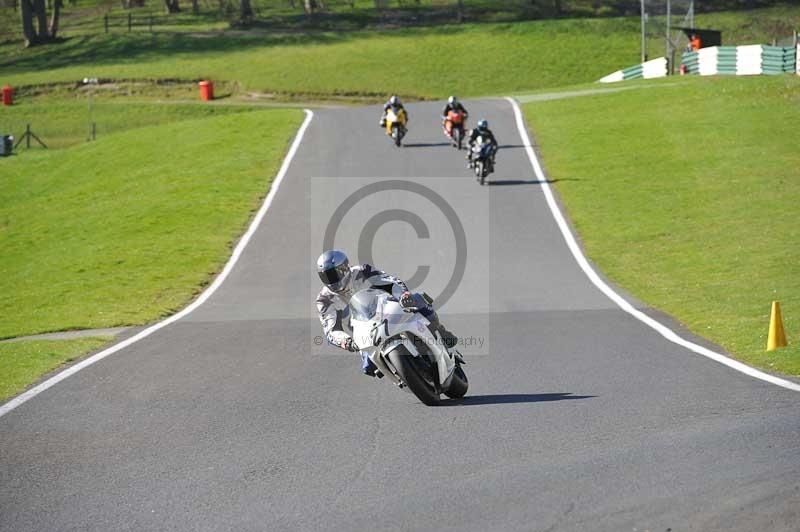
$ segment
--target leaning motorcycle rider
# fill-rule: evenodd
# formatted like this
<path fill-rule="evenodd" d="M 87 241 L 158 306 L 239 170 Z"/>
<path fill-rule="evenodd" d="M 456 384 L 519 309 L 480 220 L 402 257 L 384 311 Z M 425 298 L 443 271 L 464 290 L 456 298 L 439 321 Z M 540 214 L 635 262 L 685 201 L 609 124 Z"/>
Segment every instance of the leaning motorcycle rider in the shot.
<path fill-rule="evenodd" d="M 388 101 L 384 104 L 383 109 L 383 113 L 380 120 L 379 124 L 381 128 L 386 128 L 386 122 L 387 112 L 390 108 L 394 109 L 395 115 L 401 110 L 405 110 L 406 120 L 407 123 L 409 119 L 408 111 L 404 107 L 400 100 L 396 95 L 392 95 Z"/>
<path fill-rule="evenodd" d="M 488 127 L 488 123 L 484 118 L 477 123 L 477 127 L 472 130 L 468 139 L 468 146 L 466 158 L 468 159 L 468 168 L 472 168 L 473 163 L 472 158 L 472 148 L 478 138 L 480 137 L 492 144 L 492 150 L 491 154 L 493 166 L 495 163 L 495 158 L 498 147 L 498 143 L 492 132 Z"/>
<path fill-rule="evenodd" d="M 419 294 L 411 293 L 404 282 L 377 269 L 366 263 L 350 267 L 348 258 L 345 253 L 339 250 L 329 250 L 322 253 L 317 261 L 317 271 L 320 279 L 324 285 L 316 300 L 319 317 L 328 343 L 351 352 L 359 351 L 351 335 L 349 300 L 358 291 L 369 288 L 375 288 L 384 290 L 398 300 L 403 307 L 409 308 L 414 307 L 430 322 L 429 329 L 434 334 L 438 331 L 446 346 L 451 347 L 457 343 L 457 338 L 441 324 L 433 307 Z M 371 362 L 366 351 L 361 351 L 363 373 L 370 376 L 382 377 L 376 366 Z"/>

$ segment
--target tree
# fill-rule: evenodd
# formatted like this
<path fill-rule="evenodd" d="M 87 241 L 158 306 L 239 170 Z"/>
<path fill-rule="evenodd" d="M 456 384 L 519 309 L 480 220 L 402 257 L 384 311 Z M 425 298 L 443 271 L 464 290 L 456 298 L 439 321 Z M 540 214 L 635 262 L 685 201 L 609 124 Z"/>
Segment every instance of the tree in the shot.
<path fill-rule="evenodd" d="M 240 17 L 242 21 L 251 21 L 254 15 L 253 8 L 252 10 L 251 0 L 240 0 Z"/>
<path fill-rule="evenodd" d="M 34 13 L 37 21 L 37 42 L 46 42 L 48 37 L 47 22 L 47 13 L 45 0 L 33 0 Z"/>
<path fill-rule="evenodd" d="M 307 14 L 311 14 L 319 10 L 323 10 L 325 7 L 323 0 L 304 0 L 304 9 Z"/>
<path fill-rule="evenodd" d="M 168 13 L 178 13 L 181 11 L 179 3 L 179 0 L 165 0 L 165 5 Z"/>
<path fill-rule="evenodd" d="M 52 5 L 52 12 L 49 24 L 47 18 L 47 4 L 45 0 L 20 0 L 20 8 L 22 29 L 26 47 L 32 46 L 53 41 L 57 35 L 60 17 L 60 10 L 62 6 L 62 0 L 53 0 Z"/>
<path fill-rule="evenodd" d="M 20 0 L 20 9 L 25 46 L 28 47 L 38 43 L 37 35 L 34 29 L 33 23 L 34 11 L 33 4 L 28 0 Z"/>
<path fill-rule="evenodd" d="M 60 17 L 60 9 L 63 3 L 62 0 L 53 0 L 53 9 L 48 29 L 49 35 L 49 39 L 55 39 L 57 36 L 58 28 Z"/>

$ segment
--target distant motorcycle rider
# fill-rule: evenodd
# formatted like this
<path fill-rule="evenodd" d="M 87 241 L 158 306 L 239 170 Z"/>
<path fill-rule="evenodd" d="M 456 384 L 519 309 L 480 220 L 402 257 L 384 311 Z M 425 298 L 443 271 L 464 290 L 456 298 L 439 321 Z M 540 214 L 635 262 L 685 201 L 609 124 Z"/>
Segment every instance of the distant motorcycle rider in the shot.
<path fill-rule="evenodd" d="M 460 111 L 464 113 L 466 119 L 468 116 L 468 112 L 461 102 L 454 96 L 450 96 L 448 99 L 448 102 L 445 106 L 442 112 L 442 119 L 445 120 L 449 112 L 452 111 L 456 112 Z"/>
<path fill-rule="evenodd" d="M 495 162 L 495 158 L 498 147 L 498 143 L 492 132 L 488 127 L 488 123 L 484 118 L 478 122 L 477 127 L 472 130 L 468 139 L 468 146 L 466 158 L 468 159 L 468 167 L 472 168 L 473 163 L 472 158 L 472 148 L 479 136 L 492 145 L 491 159 L 494 166 Z"/>
<path fill-rule="evenodd" d="M 379 124 L 381 128 L 386 128 L 386 123 L 387 113 L 390 108 L 394 109 L 395 115 L 401 110 L 405 111 L 406 119 L 407 123 L 409 119 L 409 114 L 398 97 L 396 95 L 392 95 L 388 101 L 384 104 L 383 109 L 383 113 L 380 120 Z"/>
<path fill-rule="evenodd" d="M 345 253 L 339 250 L 329 250 L 322 253 L 317 261 L 317 271 L 320 279 L 324 285 L 316 300 L 319 317 L 328 343 L 351 352 L 360 352 L 351 335 L 352 329 L 350 325 L 349 304 L 350 298 L 358 291 L 368 288 L 375 288 L 384 290 L 400 302 L 403 307 L 416 307 L 423 316 L 430 321 L 429 329 L 434 335 L 437 330 L 448 348 L 457 344 L 457 338 L 441 324 L 433 307 L 425 301 L 421 295 L 411 293 L 403 281 L 367 264 L 351 266 Z M 370 376 L 383 377 L 370 360 L 367 352 L 361 350 L 362 366 L 363 373 Z"/>
<path fill-rule="evenodd" d="M 464 120 L 468 119 L 468 112 L 461 102 L 454 96 L 450 96 L 448 99 L 448 103 L 445 106 L 442 112 L 442 118 L 444 130 L 446 136 L 450 137 L 452 136 L 451 132 L 448 132 L 446 128 L 447 117 L 449 112 L 458 112 L 460 111 L 464 113 Z"/>

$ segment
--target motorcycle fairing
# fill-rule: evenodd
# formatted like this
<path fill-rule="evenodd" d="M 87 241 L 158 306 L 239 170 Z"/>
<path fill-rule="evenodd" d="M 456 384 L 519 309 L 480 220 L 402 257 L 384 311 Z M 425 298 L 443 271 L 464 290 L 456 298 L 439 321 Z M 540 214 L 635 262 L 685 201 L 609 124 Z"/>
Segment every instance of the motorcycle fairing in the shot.
<path fill-rule="evenodd" d="M 370 309 L 374 309 L 374 313 L 368 321 L 355 319 L 360 313 L 353 312 L 354 316 L 351 320 L 354 340 L 360 349 L 367 351 L 371 360 L 384 374 L 390 376 L 397 384 L 401 382 L 385 363 L 384 357 L 400 345 L 404 345 L 413 356 L 421 356 L 414 341 L 426 344 L 436 361 L 440 385 L 444 387 L 451 377 L 455 368 L 455 358 L 445 347 L 441 337 L 430 332 L 428 326 L 431 322 L 418 312 L 408 312 L 393 298 L 383 291 L 368 288 L 364 293 L 378 300 L 376 305 L 369 305 Z"/>

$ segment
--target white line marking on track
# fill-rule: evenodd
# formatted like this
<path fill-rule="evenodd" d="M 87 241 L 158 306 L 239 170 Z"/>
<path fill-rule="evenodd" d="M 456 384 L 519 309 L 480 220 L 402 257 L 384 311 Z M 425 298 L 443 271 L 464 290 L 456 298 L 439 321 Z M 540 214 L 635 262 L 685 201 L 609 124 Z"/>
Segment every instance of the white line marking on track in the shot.
<path fill-rule="evenodd" d="M 240 256 L 268 210 L 303 138 L 305 132 L 313 117 L 313 111 L 305 109 L 306 116 L 298 131 L 278 173 L 272 183 L 269 191 L 261 207 L 246 232 L 239 241 L 226 265 L 210 286 L 194 301 L 181 311 L 147 328 L 135 335 L 68 368 L 0 406 L 0 418 L 22 404 L 61 381 L 83 369 L 115 353 L 148 336 L 162 328 L 188 315 L 200 306 L 220 287 L 234 267 Z"/>
<path fill-rule="evenodd" d="M 795 391 L 800 391 L 800 385 L 790 381 L 765 373 L 726 356 L 689 341 L 681 337 L 669 328 L 638 310 L 606 284 L 596 273 L 583 254 L 567 224 L 564 217 L 557 204 L 531 143 L 519 105 L 513 98 L 507 97 L 513 108 L 519 133 L 536 176 L 541 183 L 541 187 L 552 214 L 573 256 L 581 268 L 595 286 L 623 310 L 655 330 L 668 340 L 694 352 L 709 358 L 752 377 Z"/>

